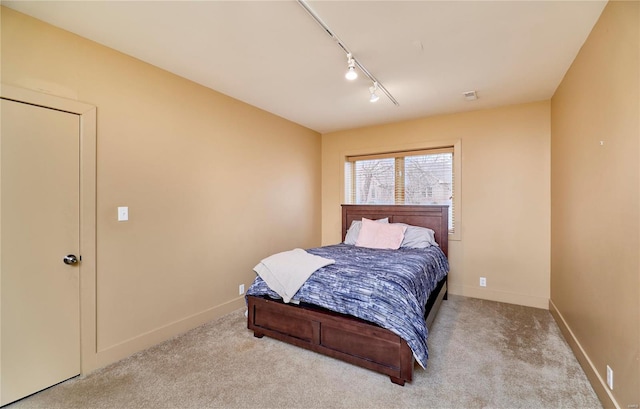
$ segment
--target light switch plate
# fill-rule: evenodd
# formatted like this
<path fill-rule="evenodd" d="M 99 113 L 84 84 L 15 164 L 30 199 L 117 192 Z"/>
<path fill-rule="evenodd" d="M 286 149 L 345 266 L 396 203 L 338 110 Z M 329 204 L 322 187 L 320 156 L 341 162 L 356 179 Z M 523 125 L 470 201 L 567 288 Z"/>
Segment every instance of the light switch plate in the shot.
<path fill-rule="evenodd" d="M 128 221 L 128 207 L 118 207 L 118 221 Z"/>

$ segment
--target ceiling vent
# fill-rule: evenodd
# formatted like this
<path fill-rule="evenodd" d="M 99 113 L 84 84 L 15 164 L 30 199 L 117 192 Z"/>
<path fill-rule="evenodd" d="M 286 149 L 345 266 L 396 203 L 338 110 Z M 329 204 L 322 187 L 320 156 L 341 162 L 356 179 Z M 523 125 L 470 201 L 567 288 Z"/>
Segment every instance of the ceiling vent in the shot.
<path fill-rule="evenodd" d="M 468 92 L 463 92 L 463 97 L 464 95 L 465 100 L 469 101 L 473 101 L 478 99 L 476 91 L 466 91 Z"/>

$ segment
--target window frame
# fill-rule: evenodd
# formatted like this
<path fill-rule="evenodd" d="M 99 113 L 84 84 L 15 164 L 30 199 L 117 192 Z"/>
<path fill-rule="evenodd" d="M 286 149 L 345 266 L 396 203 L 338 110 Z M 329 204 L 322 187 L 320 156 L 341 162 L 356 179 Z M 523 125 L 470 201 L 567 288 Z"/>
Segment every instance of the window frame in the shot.
<path fill-rule="evenodd" d="M 453 140 L 451 141 L 438 141 L 408 145 L 382 147 L 367 149 L 362 149 L 355 151 L 343 152 L 341 156 L 342 157 L 340 174 L 341 176 L 341 202 L 346 204 L 346 186 L 347 180 L 345 172 L 346 166 L 346 162 L 357 160 L 386 158 L 398 156 L 404 154 L 400 156 L 408 156 L 435 153 L 440 153 L 444 150 L 453 150 L 453 216 L 453 231 L 449 229 L 449 240 L 461 240 L 462 212 L 461 179 L 461 157 L 462 153 L 460 140 Z"/>

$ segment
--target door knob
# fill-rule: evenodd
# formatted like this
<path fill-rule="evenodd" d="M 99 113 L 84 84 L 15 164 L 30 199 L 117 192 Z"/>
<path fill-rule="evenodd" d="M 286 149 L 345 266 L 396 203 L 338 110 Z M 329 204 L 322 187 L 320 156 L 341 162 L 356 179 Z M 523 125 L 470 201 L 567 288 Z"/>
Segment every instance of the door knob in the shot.
<path fill-rule="evenodd" d="M 74 265 L 78 263 L 78 260 L 76 256 L 72 254 L 68 255 L 63 258 L 63 262 L 68 265 Z"/>

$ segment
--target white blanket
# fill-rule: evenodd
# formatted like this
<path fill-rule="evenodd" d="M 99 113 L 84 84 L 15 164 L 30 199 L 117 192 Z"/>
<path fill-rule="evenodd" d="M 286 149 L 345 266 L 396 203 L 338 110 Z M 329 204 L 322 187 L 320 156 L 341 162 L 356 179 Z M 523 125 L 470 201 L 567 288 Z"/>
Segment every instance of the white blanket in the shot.
<path fill-rule="evenodd" d="M 280 295 L 285 303 L 289 303 L 291 299 L 313 272 L 327 265 L 334 264 L 336 260 L 328 259 L 308 253 L 302 249 L 296 248 L 296 249 L 275 254 L 264 259 L 254 267 L 254 271 L 262 278 L 271 289 Z"/>

